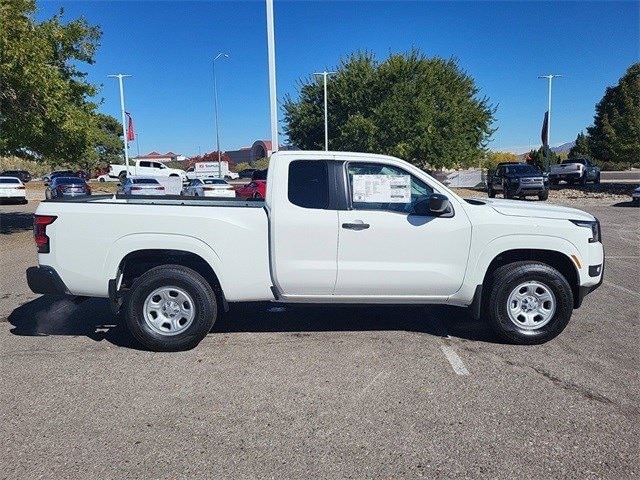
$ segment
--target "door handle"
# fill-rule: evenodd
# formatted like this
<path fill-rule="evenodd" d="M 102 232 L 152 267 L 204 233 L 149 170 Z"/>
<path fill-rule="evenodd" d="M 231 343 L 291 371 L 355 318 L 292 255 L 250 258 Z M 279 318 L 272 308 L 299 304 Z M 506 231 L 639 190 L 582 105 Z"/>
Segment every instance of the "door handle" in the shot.
<path fill-rule="evenodd" d="M 356 231 L 368 229 L 370 225 L 361 221 L 356 221 L 353 223 L 344 223 L 342 224 L 342 228 L 352 230 L 356 230 Z"/>

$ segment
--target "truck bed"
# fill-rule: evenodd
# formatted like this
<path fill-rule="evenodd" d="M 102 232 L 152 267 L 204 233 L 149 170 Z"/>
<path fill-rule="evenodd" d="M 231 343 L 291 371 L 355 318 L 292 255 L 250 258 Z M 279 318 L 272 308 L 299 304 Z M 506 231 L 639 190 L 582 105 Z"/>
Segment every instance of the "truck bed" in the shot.
<path fill-rule="evenodd" d="M 172 250 L 192 253 L 204 260 L 214 269 L 229 301 L 244 300 L 268 300 L 273 298 L 270 288 L 268 220 L 264 201 L 172 196 L 153 196 L 135 197 L 120 195 L 102 195 L 67 199 L 43 200 L 36 214 L 56 216 L 55 221 L 46 228 L 51 240 L 51 253 L 39 255 L 39 263 L 55 268 L 71 294 L 108 297 L 108 281 L 116 278 L 118 270 L 129 255 L 144 251 L 163 251 L 169 257 Z"/>

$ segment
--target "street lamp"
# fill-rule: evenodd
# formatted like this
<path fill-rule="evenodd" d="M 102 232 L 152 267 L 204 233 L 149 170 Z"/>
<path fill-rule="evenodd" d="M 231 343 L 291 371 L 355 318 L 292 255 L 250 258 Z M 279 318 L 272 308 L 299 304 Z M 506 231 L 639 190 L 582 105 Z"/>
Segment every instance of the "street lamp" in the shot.
<path fill-rule="evenodd" d="M 218 108 L 217 89 L 215 69 L 215 62 L 220 58 L 229 58 L 229 55 L 225 53 L 219 53 L 213 60 L 213 70 L 214 92 L 215 115 L 216 125 L 216 135 L 218 158 L 218 170 L 219 178 L 222 178 L 221 165 L 221 157 L 220 148 L 219 131 Z"/>
<path fill-rule="evenodd" d="M 550 150 L 550 142 L 551 136 L 550 138 L 551 115 L 551 102 L 552 86 L 552 82 L 553 78 L 557 78 L 562 77 L 562 75 L 552 74 L 547 75 L 542 75 L 537 77 L 540 79 L 548 79 L 548 104 L 547 127 L 547 149 Z M 550 163 L 550 156 L 547 151 L 547 168 Z"/>
<path fill-rule="evenodd" d="M 324 118 L 325 140 L 325 151 L 328 151 L 328 121 L 327 98 L 327 79 L 328 75 L 332 75 L 337 72 L 332 72 L 322 71 L 324 72 L 313 73 L 314 76 L 318 76 L 322 75 L 324 84 Z"/>

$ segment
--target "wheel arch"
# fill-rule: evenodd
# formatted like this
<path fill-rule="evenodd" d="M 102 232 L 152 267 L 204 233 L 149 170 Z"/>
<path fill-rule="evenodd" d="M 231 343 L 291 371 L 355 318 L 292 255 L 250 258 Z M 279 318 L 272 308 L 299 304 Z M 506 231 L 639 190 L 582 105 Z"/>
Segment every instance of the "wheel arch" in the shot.
<path fill-rule="evenodd" d="M 540 262 L 550 266 L 559 271 L 565 278 L 571 287 L 574 299 L 574 307 L 578 308 L 579 288 L 579 273 L 575 265 L 569 256 L 562 252 L 552 250 L 528 248 L 521 249 L 512 249 L 504 251 L 495 256 L 489 264 L 484 274 L 482 285 L 483 292 L 489 292 L 491 288 L 492 276 L 493 272 L 500 267 L 507 264 L 522 261 Z"/>
<path fill-rule="evenodd" d="M 118 286 L 118 290 L 126 290 L 131 287 L 136 278 L 152 268 L 164 265 L 180 265 L 192 269 L 202 276 L 210 285 L 216 295 L 218 301 L 222 304 L 225 311 L 228 311 L 228 305 L 223 292 L 222 285 L 218 276 L 210 264 L 198 254 L 188 251 L 176 249 L 151 249 L 136 250 L 129 253 L 121 260 L 118 266 L 118 277 L 120 281 Z"/>

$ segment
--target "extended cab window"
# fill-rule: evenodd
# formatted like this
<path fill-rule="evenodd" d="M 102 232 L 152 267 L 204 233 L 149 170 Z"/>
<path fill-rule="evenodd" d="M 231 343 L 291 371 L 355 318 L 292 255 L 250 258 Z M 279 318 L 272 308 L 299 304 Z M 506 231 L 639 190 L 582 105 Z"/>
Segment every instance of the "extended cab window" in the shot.
<path fill-rule="evenodd" d="M 328 208 L 329 202 L 329 192 L 327 163 L 324 161 L 314 161 L 300 160 L 291 162 L 289 166 L 288 189 L 288 195 L 289 201 L 295 205 L 306 208 L 317 209 L 324 209 Z"/>
<path fill-rule="evenodd" d="M 412 175 L 397 167 L 388 165 L 372 163 L 362 163 L 350 162 L 347 167 L 351 204 L 353 209 L 360 210 L 384 210 L 409 214 L 414 213 L 414 205 L 419 199 L 432 194 L 433 189 Z"/>
<path fill-rule="evenodd" d="M 139 166 L 142 167 L 151 167 L 151 162 L 145 161 L 140 161 Z"/>

